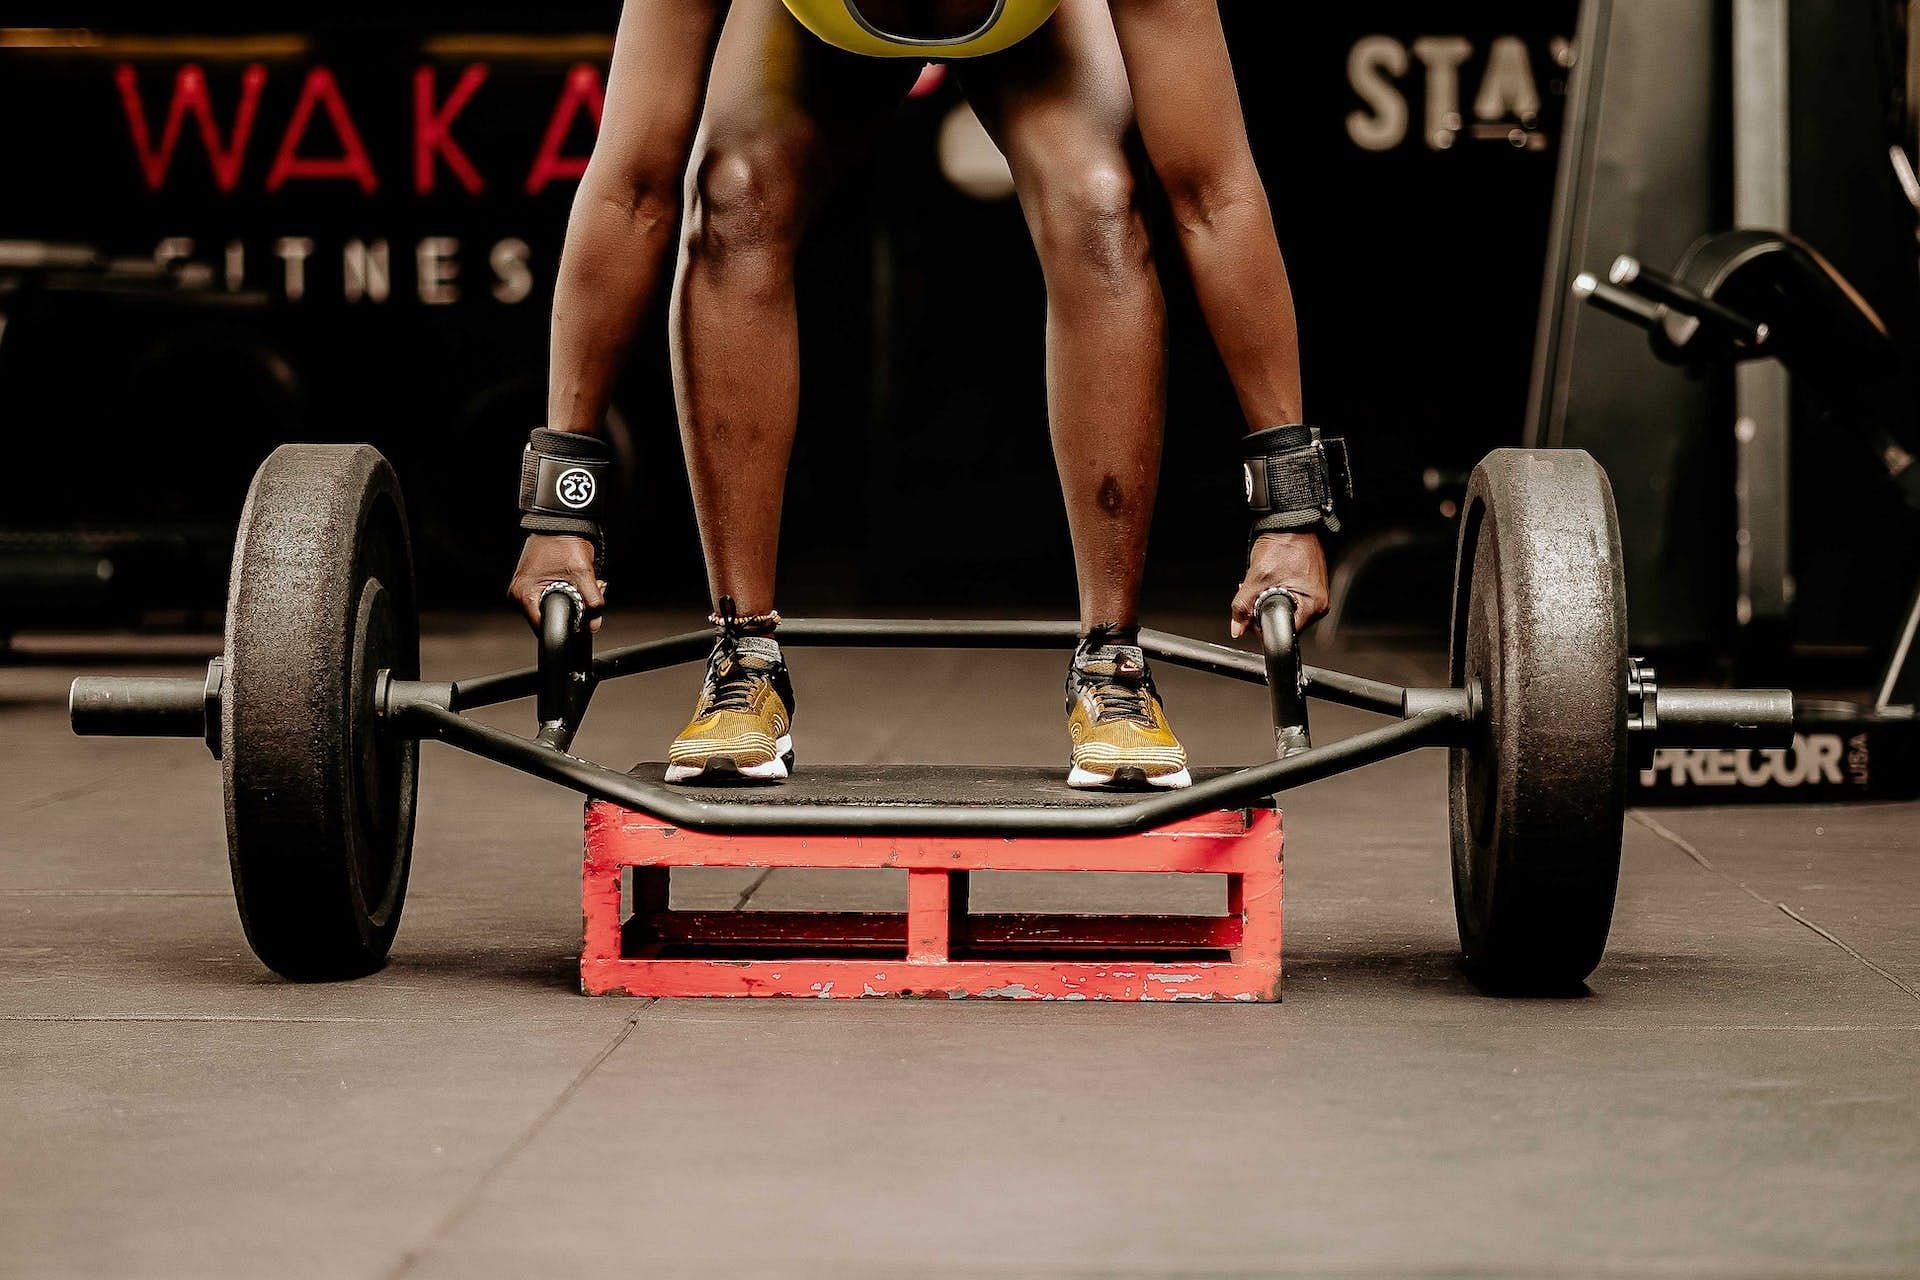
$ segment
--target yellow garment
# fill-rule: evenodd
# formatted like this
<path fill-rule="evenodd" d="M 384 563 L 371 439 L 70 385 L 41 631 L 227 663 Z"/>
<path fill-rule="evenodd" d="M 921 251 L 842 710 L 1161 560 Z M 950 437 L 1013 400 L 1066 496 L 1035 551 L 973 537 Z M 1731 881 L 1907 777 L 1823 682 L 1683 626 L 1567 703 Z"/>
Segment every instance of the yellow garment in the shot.
<path fill-rule="evenodd" d="M 1047 23 L 1061 0 L 784 0 L 792 14 L 819 38 L 843 50 L 866 56 L 936 60 L 970 58 L 1000 52 L 1020 42 Z"/>

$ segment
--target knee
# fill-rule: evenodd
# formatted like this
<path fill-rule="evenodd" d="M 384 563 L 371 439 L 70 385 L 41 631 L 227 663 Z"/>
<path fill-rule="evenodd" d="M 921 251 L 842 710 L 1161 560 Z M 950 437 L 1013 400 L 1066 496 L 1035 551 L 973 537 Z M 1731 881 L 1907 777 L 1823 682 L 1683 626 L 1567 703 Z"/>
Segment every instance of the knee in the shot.
<path fill-rule="evenodd" d="M 621 156 L 607 159 L 597 150 L 581 185 L 580 198 L 595 201 L 613 217 L 635 228 L 670 228 L 679 220 L 682 190 L 681 171 L 677 164 L 660 163 L 651 158 Z"/>
<path fill-rule="evenodd" d="M 1038 250 L 1050 275 L 1064 270 L 1092 277 L 1108 287 L 1128 287 L 1150 271 L 1148 237 L 1136 202 L 1137 190 L 1134 175 L 1122 157 L 1109 160 L 1065 164 L 1054 171 L 1042 186 L 1036 220 Z"/>
<path fill-rule="evenodd" d="M 1265 200 L 1265 193 L 1258 174 L 1249 163 L 1220 170 L 1208 167 L 1194 166 L 1163 170 L 1159 175 L 1173 220 L 1182 233 L 1190 235 L 1210 232 L 1230 211 L 1253 208 Z"/>
<path fill-rule="evenodd" d="M 697 160 L 689 184 L 686 240 L 691 257 L 720 263 L 747 254 L 792 256 L 800 237 L 803 204 L 798 149 L 792 142 L 774 137 L 711 145 Z"/>

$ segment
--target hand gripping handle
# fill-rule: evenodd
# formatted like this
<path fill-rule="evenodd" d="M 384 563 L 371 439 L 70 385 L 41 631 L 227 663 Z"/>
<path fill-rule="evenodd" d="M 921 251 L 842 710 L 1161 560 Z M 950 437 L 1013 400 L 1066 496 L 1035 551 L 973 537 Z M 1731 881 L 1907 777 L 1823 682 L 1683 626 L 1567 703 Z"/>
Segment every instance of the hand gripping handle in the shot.
<path fill-rule="evenodd" d="M 553 582 L 546 587 L 541 600 L 538 664 L 540 678 L 537 696 L 538 741 L 563 752 L 569 748 L 583 718 L 596 681 L 593 672 L 591 633 L 584 621 L 584 603 L 576 589 L 566 582 Z"/>
<path fill-rule="evenodd" d="M 1309 750 L 1311 745 L 1304 674 L 1295 624 L 1297 601 L 1283 588 L 1270 588 L 1255 601 L 1264 654 L 1278 758 L 1285 759 Z"/>

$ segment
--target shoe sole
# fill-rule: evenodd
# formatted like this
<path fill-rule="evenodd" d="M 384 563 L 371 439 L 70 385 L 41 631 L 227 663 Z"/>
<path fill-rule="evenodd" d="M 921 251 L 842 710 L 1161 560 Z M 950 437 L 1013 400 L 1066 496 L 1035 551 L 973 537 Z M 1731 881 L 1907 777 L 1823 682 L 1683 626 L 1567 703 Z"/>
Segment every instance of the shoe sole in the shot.
<path fill-rule="evenodd" d="M 751 782 L 779 782 L 789 778 L 796 759 L 792 736 L 780 737 L 776 745 L 776 754 L 770 761 L 741 768 L 730 755 L 715 755 L 698 764 L 686 763 L 669 765 L 664 779 L 667 784 L 703 783 L 716 784 Z"/>
<path fill-rule="evenodd" d="M 1076 789 L 1099 789 L 1108 788 L 1130 790 L 1157 789 L 1182 789 L 1191 786 L 1190 770 L 1183 768 L 1173 773 L 1151 776 L 1136 767 L 1123 767 L 1105 774 L 1090 770 L 1078 765 L 1072 765 L 1067 780 L 1069 787 Z"/>

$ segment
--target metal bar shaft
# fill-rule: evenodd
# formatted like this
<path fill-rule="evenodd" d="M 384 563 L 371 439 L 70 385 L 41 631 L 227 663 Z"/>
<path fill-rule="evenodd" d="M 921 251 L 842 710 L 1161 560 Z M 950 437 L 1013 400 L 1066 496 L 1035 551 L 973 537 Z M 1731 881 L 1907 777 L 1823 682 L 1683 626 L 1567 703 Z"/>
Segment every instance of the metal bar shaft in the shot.
<path fill-rule="evenodd" d="M 1735 371 L 1735 455 L 1738 550 L 1735 561 L 1737 618 L 1747 645 L 1763 648 L 1781 643 L 1777 632 L 1787 624 L 1792 605 L 1791 482 L 1792 377 L 1782 364 L 1768 361 L 1741 364 Z M 1733 223 L 1741 227 L 1791 228 L 1793 134 L 1791 49 L 1794 5 L 1790 0 L 1733 0 L 1731 7 L 1732 69 Z"/>
<path fill-rule="evenodd" d="M 806 647 L 1067 649 L 1077 641 L 1079 628 L 1073 622 L 1037 621 L 798 619 L 783 622 L 778 636 L 783 644 Z M 1150 658 L 1254 684 L 1266 683 L 1266 668 L 1260 655 L 1149 629 L 1141 631 L 1140 643 Z M 596 681 L 639 674 L 705 659 L 713 643 L 711 630 L 685 633 L 608 650 L 594 660 L 593 671 Z M 1327 701 L 1389 715 L 1400 715 L 1405 689 L 1383 682 L 1309 666 L 1305 668 L 1308 694 Z M 532 667 L 457 681 L 453 709 L 466 711 L 535 695 L 540 687 L 539 670 Z"/>
<path fill-rule="evenodd" d="M 682 828 L 724 834 L 872 833 L 990 837 L 1053 836 L 1096 837 L 1134 834 L 1213 810 L 1251 803 L 1288 789 L 1424 747 L 1450 744 L 1456 720 L 1443 712 L 1430 712 L 1283 760 L 1105 809 L 987 808 L 961 806 L 732 805 L 699 799 L 697 793 L 635 778 L 468 719 L 425 700 L 406 699 L 399 704 L 399 728 L 412 736 L 436 740 L 602 800 L 643 812 Z"/>

